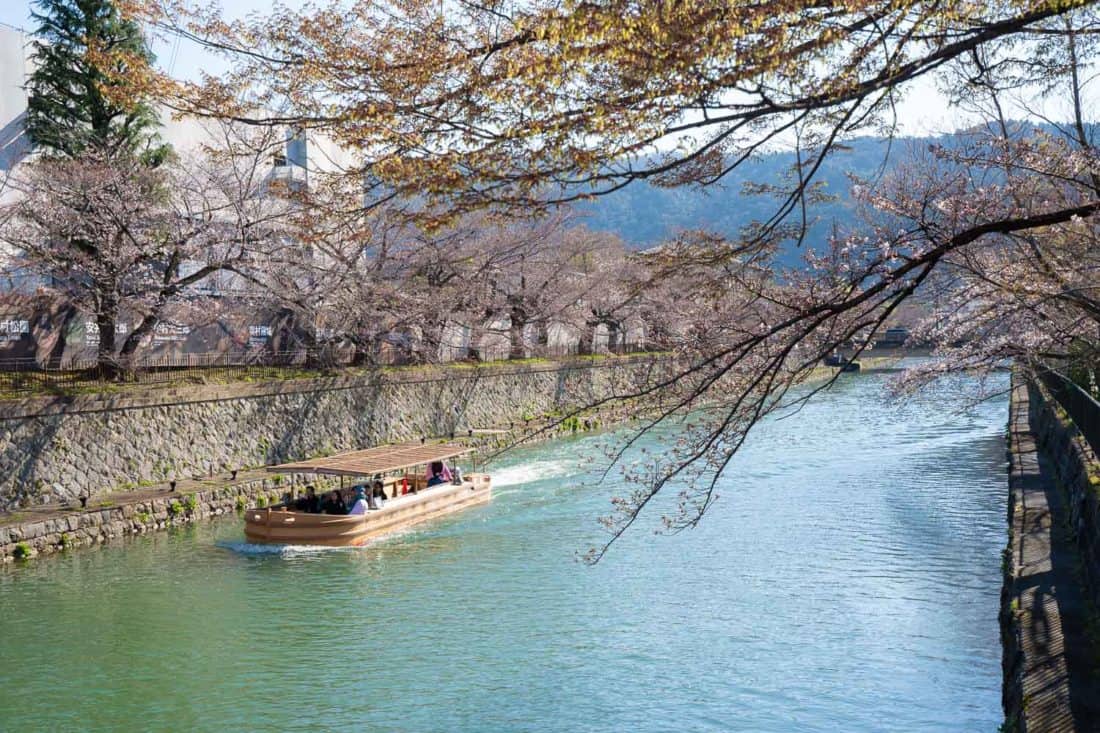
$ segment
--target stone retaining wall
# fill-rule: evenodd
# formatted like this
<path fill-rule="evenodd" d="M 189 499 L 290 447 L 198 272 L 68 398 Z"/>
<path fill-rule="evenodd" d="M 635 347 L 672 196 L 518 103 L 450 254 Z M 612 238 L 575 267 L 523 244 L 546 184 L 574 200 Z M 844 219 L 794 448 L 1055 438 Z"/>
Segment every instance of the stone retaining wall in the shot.
<path fill-rule="evenodd" d="M 66 515 L 0 526 L 0 563 L 13 559 L 22 559 L 81 546 L 101 544 L 124 536 L 141 534 L 241 510 L 279 502 L 288 490 L 307 483 L 305 476 L 272 476 L 186 493 L 161 495 L 155 498 L 87 511 L 74 510 Z M 336 482 L 309 476 L 309 482 L 323 490 Z"/>
<path fill-rule="evenodd" d="M 46 504 L 57 504 L 176 479 L 184 479 L 313 457 L 382 443 L 445 436 L 478 428 L 500 427 L 632 391 L 663 374 L 666 360 L 636 357 L 525 366 L 378 371 L 370 376 L 182 388 L 147 394 L 43 398 L 0 403 L 0 510 L 9 511 Z"/>

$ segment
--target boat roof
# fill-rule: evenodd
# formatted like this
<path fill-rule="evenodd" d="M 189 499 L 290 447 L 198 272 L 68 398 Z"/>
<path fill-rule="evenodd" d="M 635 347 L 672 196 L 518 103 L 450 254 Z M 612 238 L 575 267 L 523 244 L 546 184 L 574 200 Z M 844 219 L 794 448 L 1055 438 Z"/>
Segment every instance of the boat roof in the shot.
<path fill-rule="evenodd" d="M 266 471 L 278 473 L 306 473 L 349 476 L 368 476 L 402 469 L 455 457 L 472 451 L 473 449 L 459 443 L 439 443 L 433 444 L 405 443 L 387 445 L 308 460 L 268 467 Z"/>

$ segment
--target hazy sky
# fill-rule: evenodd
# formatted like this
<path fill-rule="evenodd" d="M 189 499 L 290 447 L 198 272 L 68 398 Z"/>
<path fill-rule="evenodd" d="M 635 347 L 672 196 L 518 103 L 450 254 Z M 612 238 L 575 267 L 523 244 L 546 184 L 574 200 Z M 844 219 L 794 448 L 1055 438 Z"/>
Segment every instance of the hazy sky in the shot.
<path fill-rule="evenodd" d="M 972 121 L 959 110 L 950 108 L 943 97 L 936 91 L 934 82 L 930 79 L 922 79 L 910 87 L 899 109 L 899 122 L 902 126 L 902 134 L 921 135 L 943 133 L 966 126 Z M 217 71 L 221 63 L 220 59 L 213 59 L 189 43 L 159 42 L 154 48 L 158 61 L 174 75 L 185 78 L 195 76 L 200 68 L 209 71 Z M 29 19 L 31 0 L 0 0 L 0 22 L 29 30 L 31 26 Z M 251 12 L 262 12 L 271 8 L 272 0 L 223 0 L 223 6 L 231 7 L 233 16 L 241 16 Z M 1047 105 L 1044 113 L 1057 119 L 1066 115 L 1058 114 L 1057 105 Z M 293 7 L 305 4 L 300 0 L 285 0 L 283 4 Z M 1012 116 L 1021 118 L 1029 115 L 1021 108 L 1011 112 Z"/>

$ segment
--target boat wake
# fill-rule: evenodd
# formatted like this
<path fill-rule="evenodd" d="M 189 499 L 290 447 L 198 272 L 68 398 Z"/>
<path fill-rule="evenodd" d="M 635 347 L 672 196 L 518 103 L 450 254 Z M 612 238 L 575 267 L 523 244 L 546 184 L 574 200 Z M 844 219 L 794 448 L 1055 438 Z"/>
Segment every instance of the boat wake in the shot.
<path fill-rule="evenodd" d="M 339 552 L 355 552 L 375 548 L 380 544 L 416 534 L 419 528 L 415 527 L 394 530 L 389 533 L 375 537 L 358 546 L 289 545 L 250 543 L 246 541 L 221 541 L 214 543 L 218 547 L 243 555 L 257 556 L 274 555 L 286 557 L 303 556 Z"/>
<path fill-rule="evenodd" d="M 489 469 L 494 489 L 501 487 L 516 486 L 551 478 L 569 475 L 575 471 L 574 461 L 562 460 L 521 464 Z"/>
<path fill-rule="evenodd" d="M 336 547 L 313 545 L 288 545 L 258 544 L 241 541 L 222 541 L 215 544 L 219 547 L 243 555 L 272 555 L 289 556 L 336 552 L 343 552 L 361 549 L 360 547 Z"/>

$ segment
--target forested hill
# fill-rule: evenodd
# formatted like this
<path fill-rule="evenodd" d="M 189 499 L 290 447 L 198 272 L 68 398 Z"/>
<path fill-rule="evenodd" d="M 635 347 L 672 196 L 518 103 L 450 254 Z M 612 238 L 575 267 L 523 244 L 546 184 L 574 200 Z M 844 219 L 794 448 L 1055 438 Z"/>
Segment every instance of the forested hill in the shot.
<path fill-rule="evenodd" d="M 744 195 L 743 183 L 776 184 L 788 173 L 794 160 L 793 153 L 778 153 L 762 157 L 730 173 L 720 184 L 702 189 L 685 187 L 668 189 L 641 183 L 632 184 L 616 192 L 577 206 L 586 215 L 589 228 L 618 233 L 632 248 L 644 248 L 657 244 L 683 229 L 705 229 L 735 237 L 741 227 L 755 219 L 764 220 L 771 216 L 778 200 L 768 195 Z M 909 138 L 889 140 L 867 137 L 846 142 L 846 150 L 836 152 L 823 165 L 816 179 L 824 183 L 826 192 L 838 198 L 834 201 L 818 205 L 812 213 L 820 218 L 807 242 L 814 247 L 825 240 L 835 220 L 842 226 L 850 222 L 853 210 L 849 196 L 850 174 L 867 179 L 877 178 L 889 153 L 889 165 L 896 165 L 910 154 L 944 138 Z M 790 265 L 800 259 L 796 251 L 782 258 Z"/>

